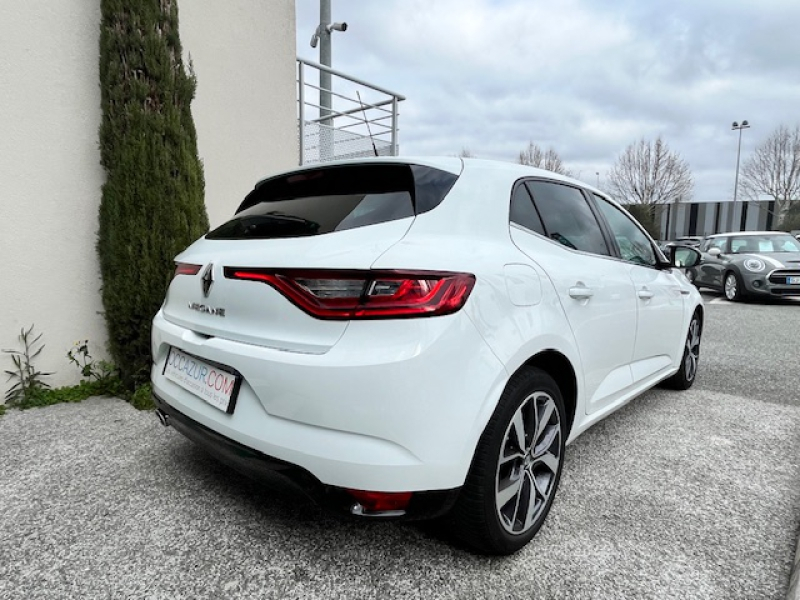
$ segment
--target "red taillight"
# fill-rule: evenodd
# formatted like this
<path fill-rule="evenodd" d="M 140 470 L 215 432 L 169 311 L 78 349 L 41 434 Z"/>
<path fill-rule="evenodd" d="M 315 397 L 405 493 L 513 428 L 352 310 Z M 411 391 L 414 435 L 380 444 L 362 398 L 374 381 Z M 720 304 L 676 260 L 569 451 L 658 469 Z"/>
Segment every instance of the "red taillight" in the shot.
<path fill-rule="evenodd" d="M 174 276 L 183 275 L 196 275 L 201 269 L 202 265 L 199 265 L 187 263 L 176 262 Z"/>
<path fill-rule="evenodd" d="M 284 270 L 225 267 L 225 278 L 256 281 L 269 284 L 300 308 L 311 315 L 321 319 L 365 319 L 402 318 L 445 315 L 456 312 L 464 305 L 475 283 L 475 278 L 473 274 L 444 272 L 356 271 L 318 270 Z"/>
<path fill-rule="evenodd" d="M 379 492 L 348 489 L 347 491 L 366 511 L 373 512 L 403 510 L 407 508 L 412 496 L 412 492 Z"/>

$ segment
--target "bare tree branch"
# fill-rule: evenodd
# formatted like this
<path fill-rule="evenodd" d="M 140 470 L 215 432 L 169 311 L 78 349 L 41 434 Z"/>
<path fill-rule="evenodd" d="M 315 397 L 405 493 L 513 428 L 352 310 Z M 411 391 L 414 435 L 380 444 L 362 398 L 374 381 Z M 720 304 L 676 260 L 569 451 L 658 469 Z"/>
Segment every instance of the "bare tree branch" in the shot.
<path fill-rule="evenodd" d="M 761 144 L 756 148 L 752 156 L 746 160 L 742 168 L 740 186 L 743 194 L 753 200 L 766 196 L 775 201 L 775 214 L 780 218 L 784 217 L 791 201 L 800 197 L 800 126 L 796 126 L 792 130 L 782 124 Z"/>
<path fill-rule="evenodd" d="M 677 152 L 671 152 L 660 136 L 653 142 L 642 139 L 629 145 L 618 158 L 608 177 L 608 187 L 617 196 L 617 200 L 624 204 L 635 204 L 652 205 L 686 201 L 692 197 L 693 183 L 690 167 L 687 162 L 683 160 Z"/>
<path fill-rule="evenodd" d="M 572 176 L 571 172 L 565 167 L 562 160 L 556 151 L 552 147 L 544 151 L 539 146 L 531 141 L 527 149 L 520 152 L 517 161 L 521 164 L 544 169 L 566 176 Z"/>

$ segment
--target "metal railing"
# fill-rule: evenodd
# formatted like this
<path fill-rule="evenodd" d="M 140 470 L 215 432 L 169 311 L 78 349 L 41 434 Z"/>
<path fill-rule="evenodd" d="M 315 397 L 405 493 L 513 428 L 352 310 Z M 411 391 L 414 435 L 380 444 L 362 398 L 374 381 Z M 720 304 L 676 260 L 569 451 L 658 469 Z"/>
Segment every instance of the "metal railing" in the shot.
<path fill-rule="evenodd" d="M 297 58 L 299 149 L 299 161 L 301 165 L 338 159 L 371 156 L 396 156 L 398 152 L 398 103 L 405 100 L 404 96 L 311 61 Z M 333 82 L 328 89 L 309 81 L 310 76 L 316 80 L 320 74 L 330 75 L 321 79 Z"/>

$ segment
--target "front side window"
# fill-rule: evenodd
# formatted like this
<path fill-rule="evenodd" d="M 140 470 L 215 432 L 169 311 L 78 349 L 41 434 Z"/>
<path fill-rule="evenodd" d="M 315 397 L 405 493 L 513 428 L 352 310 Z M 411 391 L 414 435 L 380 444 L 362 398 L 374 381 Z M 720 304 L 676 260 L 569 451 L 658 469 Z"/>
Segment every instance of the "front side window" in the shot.
<path fill-rule="evenodd" d="M 572 249 L 603 255 L 610 254 L 599 224 L 581 191 L 571 186 L 542 181 L 530 181 L 526 184 L 533 198 L 535 206 L 544 226 L 546 236 Z"/>
<path fill-rule="evenodd" d="M 800 243 L 790 235 L 754 235 L 731 238 L 731 253 L 762 253 L 785 252 L 800 252 Z"/>
<path fill-rule="evenodd" d="M 703 246 L 702 251 L 705 252 L 709 252 L 713 248 L 717 248 L 721 253 L 725 253 L 727 244 L 727 238 L 723 237 L 721 238 L 711 238 L 706 241 Z"/>
<path fill-rule="evenodd" d="M 597 206 L 606 219 L 617 242 L 622 259 L 636 264 L 654 267 L 657 263 L 656 253 L 650 240 L 633 220 L 619 209 L 598 195 L 594 195 Z"/>

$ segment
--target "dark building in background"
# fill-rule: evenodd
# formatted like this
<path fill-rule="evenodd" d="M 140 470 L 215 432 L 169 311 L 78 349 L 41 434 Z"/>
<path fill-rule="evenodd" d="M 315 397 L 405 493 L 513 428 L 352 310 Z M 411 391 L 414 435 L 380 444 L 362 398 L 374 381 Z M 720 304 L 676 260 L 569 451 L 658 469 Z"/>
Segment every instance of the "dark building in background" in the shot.
<path fill-rule="evenodd" d="M 701 236 L 734 231 L 778 230 L 778 220 L 774 213 L 775 201 L 738 201 L 734 204 L 730 201 L 709 203 L 697 202 L 659 205 L 655 216 L 659 229 L 661 239 L 668 240 L 684 236 Z"/>

